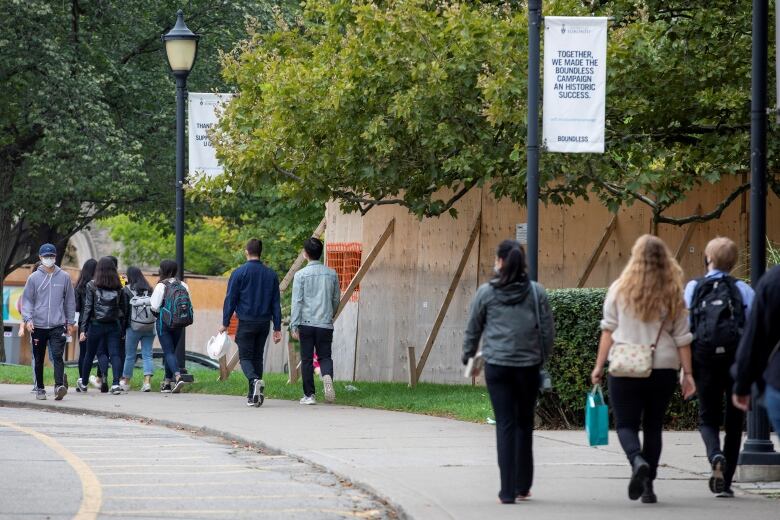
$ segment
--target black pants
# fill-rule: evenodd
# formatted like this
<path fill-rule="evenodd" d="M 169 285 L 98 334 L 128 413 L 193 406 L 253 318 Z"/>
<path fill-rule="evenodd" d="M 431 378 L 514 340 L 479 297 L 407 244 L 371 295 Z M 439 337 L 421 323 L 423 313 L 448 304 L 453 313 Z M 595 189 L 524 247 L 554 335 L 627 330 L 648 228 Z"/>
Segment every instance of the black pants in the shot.
<path fill-rule="evenodd" d="M 248 397 L 252 397 L 254 383 L 256 379 L 262 379 L 263 375 L 263 360 L 265 344 L 268 336 L 270 325 L 270 321 L 257 321 L 239 320 L 237 331 L 235 337 L 238 349 L 240 364 L 249 384 Z"/>
<path fill-rule="evenodd" d="M 87 341 L 80 341 L 79 344 L 78 372 L 80 378 L 83 368 L 83 366 L 87 361 Z M 99 378 L 102 378 L 102 372 L 99 365 L 96 372 L 96 376 Z M 81 381 L 84 385 L 88 384 L 88 381 Z M 91 364 L 95 359 L 88 361 Z"/>
<path fill-rule="evenodd" d="M 322 376 L 328 375 L 333 377 L 332 344 L 333 334 L 333 330 L 325 328 L 308 326 L 300 326 L 299 330 L 301 349 L 301 370 L 304 396 L 315 396 L 313 357 L 315 350 L 317 355 Z"/>
<path fill-rule="evenodd" d="M 718 360 L 707 364 L 694 361 L 693 372 L 696 385 L 699 404 L 699 429 L 705 445 L 708 460 L 712 462 L 713 457 L 718 454 L 723 454 L 727 462 L 724 474 L 726 489 L 731 486 L 741 445 L 745 414 L 732 405 L 732 390 L 734 382 L 729 373 L 731 362 Z M 724 448 L 721 452 L 720 433 L 721 425 L 725 426 Z M 725 399 L 725 425 L 724 422 L 724 397 Z"/>
<path fill-rule="evenodd" d="M 615 418 L 617 431 L 620 443 L 631 464 L 637 456 L 641 455 L 650 466 L 650 478 L 655 479 L 662 449 L 662 437 L 664 418 L 677 383 L 677 371 L 670 369 L 655 369 L 648 378 L 609 377 L 609 395 Z M 639 436 L 640 424 L 643 432 L 643 443 L 640 444 Z"/>
<path fill-rule="evenodd" d="M 50 350 L 54 370 L 55 386 L 60 386 L 64 385 L 64 365 L 63 356 L 66 343 L 65 330 L 64 326 L 45 329 L 36 327 L 32 335 L 34 363 L 34 369 L 35 381 L 38 389 L 45 389 L 43 374 L 43 370 L 47 344 Z"/>
<path fill-rule="evenodd" d="M 123 371 L 124 360 L 121 356 L 120 345 L 121 327 L 119 322 L 103 323 L 92 320 L 87 333 L 87 355 L 81 368 L 81 379 L 84 384 L 89 381 L 89 376 L 92 366 L 92 361 L 97 354 L 98 364 L 103 376 L 107 378 L 109 359 L 110 359 L 112 369 L 113 385 L 118 385 Z"/>
<path fill-rule="evenodd" d="M 539 384 L 539 366 L 525 367 L 514 367 L 486 364 L 485 369 L 485 379 L 495 415 L 498 459 L 501 483 L 499 498 L 503 501 L 512 501 L 519 495 L 527 495 L 531 489 L 533 478 L 533 457 L 532 444 L 535 408 Z"/>

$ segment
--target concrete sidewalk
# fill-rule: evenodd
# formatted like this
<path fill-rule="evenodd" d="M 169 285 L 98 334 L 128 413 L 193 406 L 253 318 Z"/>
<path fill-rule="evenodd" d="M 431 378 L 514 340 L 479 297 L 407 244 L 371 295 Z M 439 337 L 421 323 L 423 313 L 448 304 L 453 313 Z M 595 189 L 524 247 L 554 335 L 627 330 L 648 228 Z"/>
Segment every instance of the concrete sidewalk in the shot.
<path fill-rule="evenodd" d="M 765 520 L 780 518 L 780 501 L 737 490 L 735 500 L 715 499 L 707 489 L 707 465 L 698 433 L 667 433 L 657 489 L 659 504 L 649 505 L 629 501 L 626 494 L 628 466 L 614 436 L 607 447 L 588 448 L 583 431 L 538 431 L 535 436 L 536 474 L 532 501 L 503 507 L 497 503 L 498 481 L 494 427 L 420 415 L 329 405 L 305 407 L 294 402 L 269 400 L 259 409 L 246 408 L 244 398 L 183 393 L 178 395 L 133 392 L 117 396 L 91 391 L 85 395 L 71 391 L 63 401 L 36 401 L 26 385 L 0 385 L 0 405 L 19 405 L 110 415 L 139 417 L 229 435 L 311 461 L 363 485 L 394 504 L 408 516 L 420 520 L 455 519 L 505 519 L 526 515 L 540 519 L 587 519 L 622 518 L 641 519 L 660 518 L 689 520 L 730 518 Z"/>

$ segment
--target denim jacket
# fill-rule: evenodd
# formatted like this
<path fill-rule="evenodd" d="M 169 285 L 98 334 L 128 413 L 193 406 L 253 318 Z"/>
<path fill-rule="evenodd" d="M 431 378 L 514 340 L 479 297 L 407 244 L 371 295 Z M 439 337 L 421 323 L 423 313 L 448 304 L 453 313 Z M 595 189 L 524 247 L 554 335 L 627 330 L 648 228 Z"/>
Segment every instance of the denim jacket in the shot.
<path fill-rule="evenodd" d="M 340 288 L 337 273 L 332 269 L 325 266 L 319 261 L 309 261 L 307 266 L 295 274 L 293 283 L 291 319 L 291 330 L 296 331 L 301 326 L 312 326 L 322 328 L 333 329 L 333 319 L 340 301 Z"/>

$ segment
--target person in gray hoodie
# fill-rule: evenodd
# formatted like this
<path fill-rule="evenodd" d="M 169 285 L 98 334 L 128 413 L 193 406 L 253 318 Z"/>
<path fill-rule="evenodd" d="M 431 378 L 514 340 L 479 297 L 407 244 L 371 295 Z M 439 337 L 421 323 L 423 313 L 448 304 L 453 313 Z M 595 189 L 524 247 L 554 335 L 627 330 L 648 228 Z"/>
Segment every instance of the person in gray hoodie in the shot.
<path fill-rule="evenodd" d="M 54 369 L 55 383 L 55 400 L 61 400 L 66 394 L 63 356 L 66 343 L 66 334 L 75 334 L 75 292 L 69 275 L 55 264 L 56 256 L 56 247 L 51 244 L 43 244 L 39 250 L 41 265 L 27 280 L 22 296 L 22 313 L 25 329 L 31 334 L 34 359 L 35 363 L 34 372 L 37 389 L 36 399 L 46 399 L 43 375 L 43 366 L 48 345 Z"/>
<path fill-rule="evenodd" d="M 507 239 L 498 246 L 495 263 L 496 277 L 479 287 L 470 308 L 470 314 L 464 340 L 462 361 L 465 365 L 476 353 L 482 337 L 482 356 L 485 362 L 485 378 L 496 420 L 497 446 L 501 485 L 499 499 L 504 505 L 529 498 L 533 477 L 533 463 L 532 442 L 535 404 L 541 383 L 541 372 L 544 362 L 552 354 L 554 335 L 553 319 L 544 287 L 530 280 L 526 272 L 525 253 L 518 242 Z"/>

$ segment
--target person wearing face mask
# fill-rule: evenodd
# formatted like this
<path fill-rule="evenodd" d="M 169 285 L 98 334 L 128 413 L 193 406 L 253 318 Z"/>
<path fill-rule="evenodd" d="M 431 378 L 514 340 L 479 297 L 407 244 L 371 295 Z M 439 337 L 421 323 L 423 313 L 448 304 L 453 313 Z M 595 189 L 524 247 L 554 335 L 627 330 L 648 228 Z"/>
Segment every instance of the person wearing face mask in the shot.
<path fill-rule="evenodd" d="M 55 386 L 55 400 L 61 400 L 67 393 L 65 382 L 63 355 L 66 343 L 66 333 L 75 334 L 75 292 L 69 275 L 55 264 L 57 251 L 53 244 L 43 244 L 39 250 L 41 265 L 27 280 L 22 297 L 22 314 L 25 328 L 31 335 L 35 369 L 36 399 L 45 400 L 46 396 L 43 375 L 43 366 L 48 345 L 54 368 Z"/>

